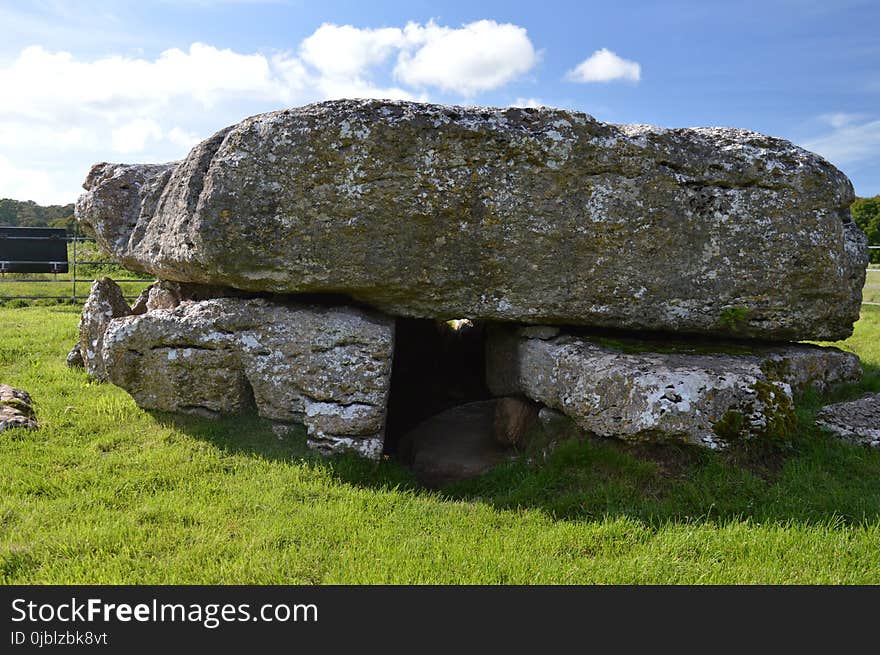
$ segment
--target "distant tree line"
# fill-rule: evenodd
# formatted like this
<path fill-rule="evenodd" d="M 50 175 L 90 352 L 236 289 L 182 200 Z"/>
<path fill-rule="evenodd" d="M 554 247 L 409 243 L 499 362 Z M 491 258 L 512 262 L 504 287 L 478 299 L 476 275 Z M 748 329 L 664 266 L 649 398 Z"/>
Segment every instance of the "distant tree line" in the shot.
<path fill-rule="evenodd" d="M 0 226 L 38 226 L 63 227 L 72 233 L 74 222 L 74 204 L 41 206 L 32 201 L 20 201 L 9 199 L 0 199 Z M 867 235 L 870 245 L 880 245 L 880 195 L 869 198 L 857 198 L 851 207 L 853 219 Z M 880 250 L 871 250 L 871 263 L 880 263 Z"/>
<path fill-rule="evenodd" d="M 42 206 L 32 201 L 20 201 L 9 199 L 0 199 L 0 226 L 25 227 L 57 227 L 64 228 L 72 233 L 74 222 L 74 204 Z"/>
<path fill-rule="evenodd" d="M 859 227 L 866 233 L 870 245 L 876 246 L 880 246 L 880 194 L 871 198 L 858 198 L 851 207 L 851 212 L 854 220 Z M 880 264 L 880 250 L 871 250 L 870 261 L 876 264 Z"/>

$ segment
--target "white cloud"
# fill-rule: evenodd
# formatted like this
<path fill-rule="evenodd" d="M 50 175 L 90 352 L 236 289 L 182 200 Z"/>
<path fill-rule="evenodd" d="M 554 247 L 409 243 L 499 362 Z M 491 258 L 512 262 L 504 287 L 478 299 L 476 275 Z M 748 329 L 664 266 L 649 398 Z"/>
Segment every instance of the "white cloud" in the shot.
<path fill-rule="evenodd" d="M 65 204 L 70 201 L 69 197 L 59 193 L 57 189 L 53 189 L 50 175 L 45 171 L 25 169 L 14 163 L 4 156 L 0 154 L 0 181 L 2 181 L 2 190 L 0 190 L 0 197 L 9 197 L 17 199 L 24 199 L 39 198 L 44 204 Z"/>
<path fill-rule="evenodd" d="M 244 54 L 196 43 L 185 49 L 168 49 L 152 59 L 127 56 L 110 56 L 84 61 L 67 52 L 53 52 L 39 46 L 28 47 L 0 70 L 0 147 L 8 167 L 14 162 L 16 175 L 0 174 L 0 195 L 46 202 L 73 202 L 92 162 L 114 160 L 168 161 L 182 157 L 201 138 L 252 113 L 315 99 L 320 93 L 302 63 L 294 56 L 279 54 L 272 58 L 259 54 Z"/>
<path fill-rule="evenodd" d="M 403 32 L 400 28 L 359 29 L 347 24 L 342 26 L 325 23 L 301 43 L 299 51 L 301 59 L 325 75 L 333 77 L 355 77 L 361 75 L 370 68 L 386 61 L 391 54 L 405 44 Z"/>
<path fill-rule="evenodd" d="M 539 107 L 546 106 L 539 98 L 527 97 L 518 97 L 509 105 L 513 107 L 528 108 L 535 108 Z"/>
<path fill-rule="evenodd" d="M 823 114 L 818 119 L 834 128 L 840 128 L 858 121 L 863 118 L 863 115 L 855 113 L 839 112 L 835 112 L 833 113 Z"/>
<path fill-rule="evenodd" d="M 72 109 L 85 113 L 107 115 L 115 110 L 146 113 L 168 104 L 176 98 L 184 97 L 193 99 L 208 109 L 220 99 L 240 94 L 274 97 L 280 95 L 278 81 L 271 73 L 269 61 L 263 55 L 245 55 L 195 42 L 186 52 L 176 48 L 163 51 L 155 61 L 117 56 L 108 57 L 88 62 L 78 61 L 68 52 L 50 52 L 39 46 L 27 47 L 8 68 L 0 69 L 0 86 L 16 92 L 0 94 L 0 116 L 16 113 L 26 115 L 31 119 L 52 120 L 59 112 Z"/>
<path fill-rule="evenodd" d="M 502 86 L 535 67 L 539 56 L 522 27 L 482 20 L 456 28 L 411 22 L 402 27 L 362 28 L 324 23 L 290 52 L 242 53 L 202 43 L 168 49 L 151 58 L 140 55 L 117 55 L 88 59 L 38 46 L 26 47 L 0 69 L 0 141 L 7 168 L 14 166 L 20 175 L 0 175 L 0 195 L 43 201 L 74 200 L 91 163 L 123 158 L 145 161 L 167 161 L 183 157 L 194 144 L 222 127 L 253 113 L 320 100 L 347 97 L 366 97 L 429 100 L 429 92 L 436 90 L 466 97 Z"/>
<path fill-rule="evenodd" d="M 200 141 L 199 135 L 194 132 L 190 132 L 179 127 L 174 127 L 166 134 L 168 141 L 184 149 L 189 150 Z"/>
<path fill-rule="evenodd" d="M 163 130 L 157 122 L 151 119 L 139 118 L 112 130 L 111 135 L 112 147 L 115 152 L 127 154 L 143 151 L 148 141 L 157 141 L 163 138 Z"/>
<path fill-rule="evenodd" d="M 394 58 L 393 77 L 400 83 L 418 89 L 430 87 L 467 96 L 501 87 L 534 67 L 538 60 L 538 55 L 524 28 L 508 23 L 501 24 L 490 20 L 481 20 L 455 28 L 441 26 L 432 21 L 425 24 L 410 22 L 403 28 L 362 29 L 347 25 L 324 24 L 302 43 L 299 50 L 300 59 L 321 74 L 316 86 L 327 89 L 346 88 L 356 89 L 365 84 L 364 77 L 371 70 Z M 414 97 L 414 92 L 394 87 L 385 90 L 395 97 Z"/>
<path fill-rule="evenodd" d="M 641 65 L 634 61 L 624 59 L 606 48 L 596 51 L 587 59 L 568 72 L 566 76 L 570 81 L 581 82 L 608 82 L 616 80 L 628 80 L 637 83 L 641 78 Z"/>
<path fill-rule="evenodd" d="M 0 121 L 0 146 L 6 151 L 22 148 L 34 148 L 49 149 L 60 151 L 74 150 L 86 146 L 95 136 L 84 127 L 74 126 L 69 127 L 38 124 L 31 124 L 22 119 Z"/>
<path fill-rule="evenodd" d="M 838 166 L 850 166 L 880 159 L 880 120 L 859 120 L 858 114 L 834 114 L 820 117 L 834 129 L 803 144 L 805 148 L 821 155 Z"/>
<path fill-rule="evenodd" d="M 322 77 L 314 81 L 314 90 L 317 95 L 317 99 L 325 100 L 347 98 L 378 98 L 396 100 L 416 100 L 425 101 L 429 98 L 426 93 L 415 94 L 399 87 L 378 87 L 367 81 L 358 79 Z"/>
<path fill-rule="evenodd" d="M 404 30 L 407 41 L 418 46 L 414 51 L 406 49 L 401 52 L 394 70 L 395 78 L 407 84 L 418 87 L 429 86 L 470 96 L 479 92 L 499 88 L 532 69 L 538 61 L 538 56 L 524 28 L 509 23 L 501 24 L 488 20 L 481 20 L 456 29 L 439 26 L 430 21 L 426 26 L 410 23 Z"/>

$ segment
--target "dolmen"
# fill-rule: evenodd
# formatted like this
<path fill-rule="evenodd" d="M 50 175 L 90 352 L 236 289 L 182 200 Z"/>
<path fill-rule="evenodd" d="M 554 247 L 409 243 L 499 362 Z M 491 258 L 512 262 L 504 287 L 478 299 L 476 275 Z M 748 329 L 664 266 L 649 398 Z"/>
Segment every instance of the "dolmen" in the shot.
<path fill-rule="evenodd" d="M 480 325 L 486 398 L 518 397 L 569 416 L 584 432 L 627 440 L 671 441 L 722 449 L 742 439 L 771 438 L 791 430 L 798 394 L 859 379 L 861 364 L 853 354 L 797 342 L 846 339 L 858 318 L 868 253 L 866 238 L 849 216 L 854 193 L 848 178 L 824 159 L 781 139 L 731 127 L 674 129 L 602 123 L 583 113 L 551 108 L 483 108 L 372 100 L 338 100 L 254 116 L 203 141 L 182 161 L 156 165 L 97 164 L 88 174 L 75 217 L 125 267 L 159 279 L 131 309 L 112 280 L 96 280 L 80 321 L 80 351 L 87 372 L 126 389 L 141 408 L 215 416 L 255 409 L 278 426 L 306 424 L 310 446 L 326 454 L 349 450 L 371 458 L 381 457 L 400 356 L 396 334 L 408 320 L 463 321 Z"/>

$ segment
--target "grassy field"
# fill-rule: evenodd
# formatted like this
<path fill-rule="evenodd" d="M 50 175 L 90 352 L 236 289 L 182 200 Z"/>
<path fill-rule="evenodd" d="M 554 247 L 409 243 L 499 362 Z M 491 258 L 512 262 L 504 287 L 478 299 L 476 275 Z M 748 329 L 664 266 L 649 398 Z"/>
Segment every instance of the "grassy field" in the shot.
<path fill-rule="evenodd" d="M 870 265 L 866 278 L 866 284 L 863 293 L 863 300 L 867 302 L 880 303 L 880 265 Z"/>
<path fill-rule="evenodd" d="M 721 454 L 679 448 L 633 449 L 602 441 L 568 443 L 540 465 L 519 461 L 441 493 L 421 490 L 406 470 L 389 460 L 376 465 L 350 456 L 321 461 L 305 449 L 303 436 L 281 442 L 254 416 L 212 422 L 193 418 L 180 420 L 139 410 L 121 388 L 89 382 L 83 373 L 66 369 L 63 360 L 76 335 L 77 307 L 0 308 L 0 380 L 30 390 L 37 405 L 41 430 L 0 432 L 0 583 L 880 583 L 880 453 L 838 443 L 816 430 L 812 418 L 821 399 L 809 398 L 799 409 L 800 432 L 789 446 Z M 880 307 L 865 307 L 854 337 L 838 345 L 861 354 L 867 372 L 862 385 L 837 394 L 841 398 L 880 388 Z"/>

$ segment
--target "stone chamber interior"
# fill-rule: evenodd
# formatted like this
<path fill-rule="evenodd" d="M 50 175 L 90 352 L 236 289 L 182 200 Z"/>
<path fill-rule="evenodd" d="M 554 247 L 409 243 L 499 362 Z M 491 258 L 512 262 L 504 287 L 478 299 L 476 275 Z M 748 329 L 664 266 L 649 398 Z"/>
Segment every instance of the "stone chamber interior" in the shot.
<path fill-rule="evenodd" d="M 424 420 L 454 406 L 491 398 L 486 382 L 485 349 L 486 324 L 475 321 L 445 321 L 426 319 L 397 318 L 395 342 L 387 415 L 384 453 L 406 461 L 407 454 L 401 446 L 401 438 Z"/>

